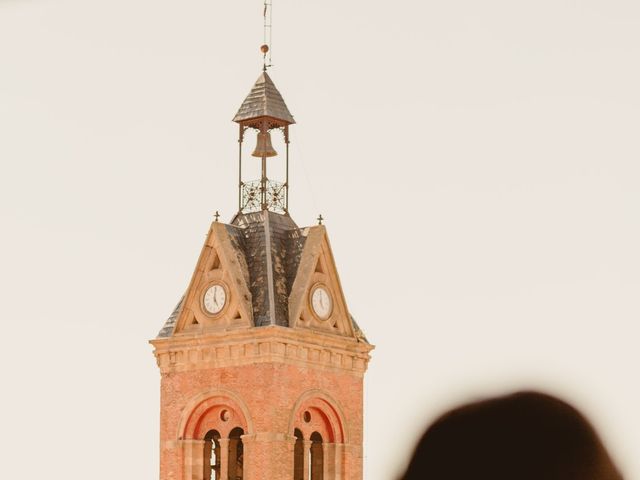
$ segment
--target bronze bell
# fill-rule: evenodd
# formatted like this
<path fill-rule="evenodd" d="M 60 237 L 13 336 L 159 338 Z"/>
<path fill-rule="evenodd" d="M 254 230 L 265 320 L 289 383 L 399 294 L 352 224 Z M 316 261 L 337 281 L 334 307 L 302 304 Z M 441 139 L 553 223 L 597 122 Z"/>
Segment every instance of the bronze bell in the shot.
<path fill-rule="evenodd" d="M 271 142 L 271 137 L 269 131 L 264 133 L 258 133 L 257 138 L 257 144 L 252 156 L 261 158 L 264 157 L 272 157 L 277 155 L 277 153 L 274 149 Z"/>

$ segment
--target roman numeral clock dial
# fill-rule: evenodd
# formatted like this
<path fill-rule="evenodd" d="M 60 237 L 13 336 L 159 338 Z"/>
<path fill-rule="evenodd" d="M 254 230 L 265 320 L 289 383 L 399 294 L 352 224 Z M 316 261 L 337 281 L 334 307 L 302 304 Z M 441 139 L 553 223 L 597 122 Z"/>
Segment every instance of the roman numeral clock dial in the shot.
<path fill-rule="evenodd" d="M 204 308 L 206 312 L 212 315 L 217 315 L 222 311 L 226 304 L 226 297 L 227 297 L 225 288 L 220 284 L 214 284 L 209 287 L 206 291 L 203 298 L 203 302 Z"/>
<path fill-rule="evenodd" d="M 314 313 L 320 320 L 326 320 L 330 317 L 333 308 L 333 304 L 331 296 L 326 287 L 319 285 L 314 288 L 311 295 L 311 305 Z"/>

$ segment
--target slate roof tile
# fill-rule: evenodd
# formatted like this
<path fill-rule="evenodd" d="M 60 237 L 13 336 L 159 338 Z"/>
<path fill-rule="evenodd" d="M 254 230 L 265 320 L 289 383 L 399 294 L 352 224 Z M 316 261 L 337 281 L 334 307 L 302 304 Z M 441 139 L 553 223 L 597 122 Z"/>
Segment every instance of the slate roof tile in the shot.
<path fill-rule="evenodd" d="M 287 107 L 282 96 L 267 73 L 263 72 L 257 80 L 252 89 L 244 101 L 233 119 L 234 122 L 240 122 L 260 117 L 266 116 L 281 120 L 289 124 L 295 123 L 294 119 Z"/>

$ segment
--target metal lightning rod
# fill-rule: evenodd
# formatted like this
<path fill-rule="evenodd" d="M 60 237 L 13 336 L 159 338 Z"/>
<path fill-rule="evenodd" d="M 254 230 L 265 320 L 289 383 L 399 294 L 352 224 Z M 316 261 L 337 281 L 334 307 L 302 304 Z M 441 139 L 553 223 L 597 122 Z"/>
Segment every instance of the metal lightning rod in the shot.
<path fill-rule="evenodd" d="M 271 52 L 272 42 L 272 0 L 264 0 L 263 16 L 264 20 L 263 24 L 264 28 L 263 39 L 263 45 L 260 47 L 263 54 L 263 71 L 272 66 Z"/>

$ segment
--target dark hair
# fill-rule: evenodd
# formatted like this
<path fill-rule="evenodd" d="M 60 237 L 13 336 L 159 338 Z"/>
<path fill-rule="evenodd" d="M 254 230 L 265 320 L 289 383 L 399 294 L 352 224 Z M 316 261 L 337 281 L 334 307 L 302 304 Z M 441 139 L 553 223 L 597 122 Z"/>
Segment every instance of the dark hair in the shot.
<path fill-rule="evenodd" d="M 524 392 L 462 406 L 444 415 L 428 428 L 418 444 L 402 480 L 530 480 L 623 480 L 618 472 L 592 426 L 577 410 L 568 404 L 551 396 L 532 392 Z"/>

